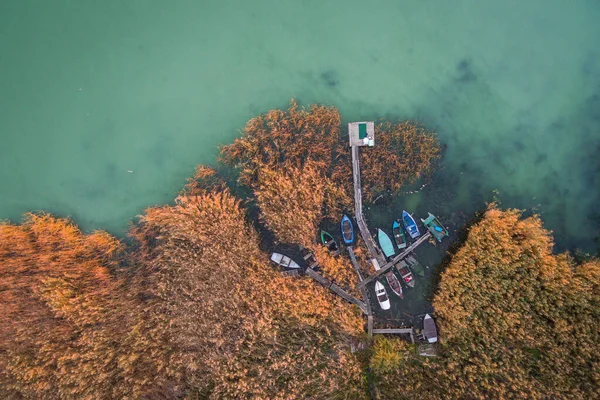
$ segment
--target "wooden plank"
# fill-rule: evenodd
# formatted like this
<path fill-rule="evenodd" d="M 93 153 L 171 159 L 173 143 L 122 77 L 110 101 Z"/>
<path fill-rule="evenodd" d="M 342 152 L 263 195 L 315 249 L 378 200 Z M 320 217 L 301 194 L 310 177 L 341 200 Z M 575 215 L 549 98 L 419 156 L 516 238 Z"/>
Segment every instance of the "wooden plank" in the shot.
<path fill-rule="evenodd" d="M 353 266 L 359 278 L 359 282 L 363 280 L 363 277 L 352 247 L 350 245 L 347 249 Z M 369 295 L 365 286 L 360 287 L 362 297 L 367 309 L 366 316 L 372 316 L 372 310 Z"/>
<path fill-rule="evenodd" d="M 364 279 L 361 271 L 355 256 L 352 245 L 346 248 L 348 252 L 351 260 L 351 262 L 359 278 L 359 281 L 362 281 Z"/>
<path fill-rule="evenodd" d="M 381 268 L 372 275 L 360 282 L 358 286 L 364 286 L 366 285 L 389 270 L 391 268 L 398 262 L 403 259 L 413 251 L 421 244 L 427 240 L 431 237 L 431 232 L 427 232 L 423 235 L 416 241 L 408 247 L 401 253 L 396 256 L 389 262 L 384 264 Z"/>
<path fill-rule="evenodd" d="M 373 334 L 411 334 L 412 337 L 413 328 L 382 328 L 380 329 L 373 329 Z"/>
<path fill-rule="evenodd" d="M 369 307 L 363 302 L 357 299 L 342 289 L 341 287 L 322 276 L 312 269 L 307 267 L 305 273 L 325 287 L 329 289 L 347 301 L 358 306 L 365 314 L 369 314 Z"/>
<path fill-rule="evenodd" d="M 368 315 L 367 320 L 368 318 L 368 337 L 371 338 L 372 338 L 373 332 L 373 317 L 372 315 Z"/>

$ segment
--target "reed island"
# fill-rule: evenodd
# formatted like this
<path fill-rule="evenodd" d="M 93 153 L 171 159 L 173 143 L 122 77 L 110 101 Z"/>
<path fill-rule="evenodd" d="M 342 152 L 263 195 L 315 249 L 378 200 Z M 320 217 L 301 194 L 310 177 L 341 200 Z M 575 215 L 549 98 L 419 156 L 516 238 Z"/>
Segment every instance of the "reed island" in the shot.
<path fill-rule="evenodd" d="M 491 203 L 460 232 L 450 229 L 444 216 L 436 213 L 390 215 L 384 227 L 371 224 L 368 208 L 373 202 L 391 200 L 407 186 L 424 184 L 442 161 L 442 148 L 436 135 L 415 122 L 383 121 L 343 124 L 337 108 L 315 105 L 303 109 L 293 101 L 287 110 L 273 110 L 249 120 L 239 138 L 222 148 L 218 166 L 199 166 L 172 205 L 150 207 L 133 222 L 126 238 L 119 239 L 104 232 L 83 233 L 73 221 L 42 213 L 26 214 L 20 224 L 0 223 L 0 394 L 1 398 L 282 399 L 598 398 L 600 391 L 600 262 L 594 258 L 552 253 L 553 239 L 538 216 L 523 217 L 522 212 Z M 433 286 L 430 311 L 409 325 L 387 318 L 429 277 Z M 447 246 L 447 256 L 434 272 L 426 272 L 413 250 Z"/>

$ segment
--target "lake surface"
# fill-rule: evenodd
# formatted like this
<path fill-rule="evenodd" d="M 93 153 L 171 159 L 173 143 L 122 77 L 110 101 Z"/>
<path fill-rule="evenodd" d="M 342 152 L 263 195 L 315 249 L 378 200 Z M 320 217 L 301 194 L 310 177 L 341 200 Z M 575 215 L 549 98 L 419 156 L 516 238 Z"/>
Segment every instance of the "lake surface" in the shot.
<path fill-rule="evenodd" d="M 102 229 L 121 235 L 133 217 L 146 207 L 171 201 L 198 163 L 215 163 L 219 145 L 232 141 L 250 117 L 276 107 L 285 107 L 293 96 L 303 104 L 317 102 L 338 106 L 345 121 L 380 118 L 417 119 L 436 132 L 447 146 L 443 167 L 432 182 L 438 185 L 404 197 L 396 208 L 408 207 L 422 214 L 430 203 L 443 220 L 453 213 L 471 213 L 496 195 L 505 207 L 521 207 L 541 213 L 547 227 L 554 231 L 561 251 L 576 246 L 592 252 L 599 229 L 600 173 L 600 1 L 446 1 L 442 0 L 386 1 L 177 1 L 5 0 L 0 5 L 0 217 L 17 221 L 24 212 L 41 209 L 72 218 L 85 230 Z"/>

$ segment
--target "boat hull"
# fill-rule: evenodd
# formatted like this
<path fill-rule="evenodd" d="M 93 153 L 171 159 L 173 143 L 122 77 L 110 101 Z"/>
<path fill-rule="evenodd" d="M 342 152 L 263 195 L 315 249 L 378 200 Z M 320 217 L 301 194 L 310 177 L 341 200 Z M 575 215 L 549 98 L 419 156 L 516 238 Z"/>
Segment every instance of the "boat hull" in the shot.
<path fill-rule="evenodd" d="M 401 285 L 398 279 L 394 273 L 392 272 L 394 271 L 390 271 L 385 274 L 385 276 L 387 281 L 390 288 L 395 294 L 401 298 L 403 298 L 403 294 Z"/>
<path fill-rule="evenodd" d="M 406 242 L 406 238 L 402 229 L 400 225 L 397 221 L 394 221 L 392 228 L 394 239 L 399 250 L 400 249 L 406 248 L 407 244 Z"/>
<path fill-rule="evenodd" d="M 378 240 L 381 248 L 386 257 L 391 257 L 395 255 L 395 251 L 391 240 L 387 234 L 382 230 L 378 228 Z"/>
<path fill-rule="evenodd" d="M 425 219 L 421 219 L 424 225 L 431 233 L 435 237 L 438 242 L 441 242 L 443 238 L 449 235 L 448 231 L 441 223 L 437 217 L 430 213 L 427 213 L 430 215 Z"/>
<path fill-rule="evenodd" d="M 409 235 L 412 239 L 414 239 L 420 236 L 420 232 L 413 217 L 408 212 L 404 211 L 403 211 L 402 216 L 403 222 L 406 230 Z"/>
<path fill-rule="evenodd" d="M 437 330 L 435 323 L 432 317 L 428 314 L 426 314 L 423 324 L 423 334 L 428 343 L 435 343 L 438 341 Z"/>
<path fill-rule="evenodd" d="M 352 222 L 348 216 L 344 215 L 341 222 L 341 231 L 343 240 L 345 245 L 351 245 L 354 241 L 354 233 L 353 226 Z"/>

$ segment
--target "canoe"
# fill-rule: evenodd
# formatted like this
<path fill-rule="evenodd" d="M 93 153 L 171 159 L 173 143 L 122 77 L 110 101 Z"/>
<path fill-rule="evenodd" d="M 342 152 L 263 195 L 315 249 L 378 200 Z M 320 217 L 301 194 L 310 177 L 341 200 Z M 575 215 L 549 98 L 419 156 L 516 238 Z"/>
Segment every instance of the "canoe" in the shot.
<path fill-rule="evenodd" d="M 410 236 L 410 237 L 414 239 L 421 235 L 415 221 L 413 217 L 407 212 L 403 210 L 402 215 L 402 217 L 404 224 L 406 230 Z"/>
<path fill-rule="evenodd" d="M 270 259 L 276 264 L 282 267 L 283 268 L 298 269 L 301 267 L 289 257 L 284 255 L 280 253 L 272 253 L 271 257 Z"/>
<path fill-rule="evenodd" d="M 321 230 L 320 239 L 321 237 L 322 244 L 335 254 L 339 254 L 339 247 L 337 243 L 331 234 L 323 230 Z"/>
<path fill-rule="evenodd" d="M 425 338 L 430 343 L 436 343 L 438 339 L 437 333 L 437 329 L 434 321 L 432 317 L 428 314 L 426 314 L 424 319 L 423 326 L 423 334 Z"/>
<path fill-rule="evenodd" d="M 385 275 L 387 282 L 391 289 L 395 294 L 401 298 L 403 298 L 403 294 L 401 285 L 398 279 L 391 269 L 390 271 L 386 272 Z"/>
<path fill-rule="evenodd" d="M 390 302 L 386 291 L 384 286 L 378 281 L 376 281 L 375 286 L 375 293 L 380 306 L 383 310 L 387 310 L 390 309 Z"/>
<path fill-rule="evenodd" d="M 410 287 L 414 287 L 415 285 L 414 277 L 408 266 L 404 260 L 402 260 L 399 264 L 395 265 L 404 282 Z"/>
<path fill-rule="evenodd" d="M 406 256 L 406 261 L 410 267 L 416 274 L 420 276 L 424 276 L 425 272 L 423 267 L 419 262 L 417 259 L 410 255 Z"/>
<path fill-rule="evenodd" d="M 395 254 L 395 250 L 394 249 L 393 244 L 390 238 L 383 230 L 379 229 L 378 230 L 378 240 L 381 248 L 386 257 L 391 257 Z"/>
<path fill-rule="evenodd" d="M 397 247 L 400 249 L 406 248 L 407 244 L 406 243 L 406 238 L 402 229 L 398 221 L 394 221 L 392 226 L 392 230 Z"/>
<path fill-rule="evenodd" d="M 350 219 L 347 215 L 344 215 L 341 222 L 341 231 L 343 240 L 346 245 L 350 245 L 353 243 L 354 239 L 354 234 L 352 221 Z"/>
<path fill-rule="evenodd" d="M 423 223 L 436 239 L 440 242 L 445 237 L 449 235 L 447 230 L 441 223 L 437 217 L 432 214 L 428 212 L 429 216 L 425 219 L 421 219 Z"/>

